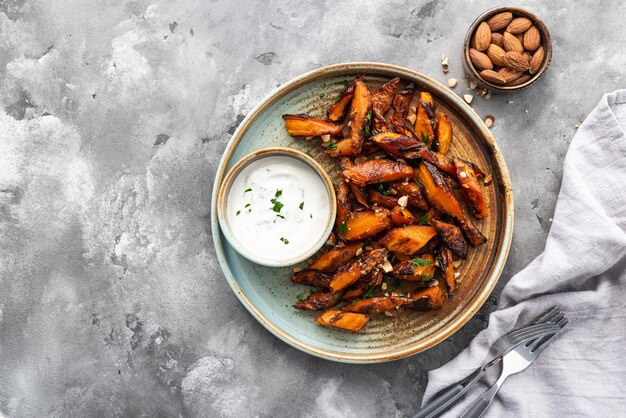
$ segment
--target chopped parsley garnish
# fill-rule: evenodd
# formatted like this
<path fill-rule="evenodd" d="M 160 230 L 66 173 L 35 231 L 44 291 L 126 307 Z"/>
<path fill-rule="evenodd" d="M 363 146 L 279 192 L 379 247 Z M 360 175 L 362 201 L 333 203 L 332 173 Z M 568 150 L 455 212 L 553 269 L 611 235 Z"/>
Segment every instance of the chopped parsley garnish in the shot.
<path fill-rule="evenodd" d="M 351 83 L 347 80 L 341 80 L 343 81 L 339 81 L 339 83 L 345 86 L 349 85 Z"/>
<path fill-rule="evenodd" d="M 429 265 L 434 264 L 434 262 L 430 260 L 419 258 L 413 258 L 415 259 L 411 259 L 410 262 L 411 263 L 417 266 L 425 266 Z"/>
<path fill-rule="evenodd" d="M 431 275 L 424 275 L 421 277 L 421 281 L 423 282 L 427 282 L 432 280 L 433 276 Z"/>
<path fill-rule="evenodd" d="M 338 293 L 334 293 L 333 296 L 333 301 L 337 302 L 336 301 L 338 300 L 339 296 L 339 294 Z"/>
<path fill-rule="evenodd" d="M 275 199 L 271 199 L 271 203 L 274 205 L 272 209 L 275 212 L 280 212 L 284 205 L 280 202 Z"/>
<path fill-rule="evenodd" d="M 289 244 L 289 240 L 287 238 L 283 237 L 281 237 L 280 240 L 281 241 L 286 245 Z"/>
<path fill-rule="evenodd" d="M 421 134 L 421 138 L 423 143 L 428 144 L 429 140 L 429 139 L 428 135 L 424 132 L 422 130 Z"/>
<path fill-rule="evenodd" d="M 236 213 L 236 216 L 239 216 L 241 212 L 239 209 Z"/>
<path fill-rule="evenodd" d="M 319 96 L 320 98 L 324 98 L 325 96 L 324 92 L 323 94 L 322 92 Z"/>
<path fill-rule="evenodd" d="M 304 293 L 299 293 L 296 297 L 297 302 L 303 302 L 301 301 L 305 300 L 305 296 Z"/>
<path fill-rule="evenodd" d="M 443 258 L 439 255 L 438 254 L 435 258 L 435 259 L 439 264 L 439 265 L 443 264 Z"/>
<path fill-rule="evenodd" d="M 327 147 L 328 150 L 335 150 L 337 149 L 337 145 L 334 143 L 330 143 Z"/>
<path fill-rule="evenodd" d="M 373 296 L 376 288 L 376 286 L 367 286 L 365 289 L 364 293 L 360 296 L 363 298 L 369 298 Z"/>
<path fill-rule="evenodd" d="M 311 212 L 310 216 L 311 220 L 313 218 L 312 214 Z"/>
<path fill-rule="evenodd" d="M 347 223 L 348 222 L 344 221 L 340 224 L 340 231 L 339 231 L 341 235 L 345 235 L 348 231 Z"/>
<path fill-rule="evenodd" d="M 373 115 L 371 109 L 366 115 L 367 122 L 365 124 L 363 130 L 364 135 L 368 138 L 371 134 L 371 127 L 372 117 Z"/>
<path fill-rule="evenodd" d="M 249 188 L 245 190 L 244 193 L 251 192 L 252 190 L 253 189 Z"/>
<path fill-rule="evenodd" d="M 387 186 L 381 182 L 379 182 L 378 189 L 379 192 L 384 195 L 389 195 L 390 193 L 390 187 Z"/>
<path fill-rule="evenodd" d="M 302 210 L 303 210 L 304 204 L 304 202 L 301 202 L 299 205 L 299 209 Z"/>
<path fill-rule="evenodd" d="M 281 196 L 282 194 L 282 189 L 277 189 L 276 194 L 275 192 L 275 197 L 277 198 Z"/>
<path fill-rule="evenodd" d="M 283 215 L 279 214 L 276 215 L 276 216 L 283 219 L 286 219 Z"/>
<path fill-rule="evenodd" d="M 462 283 L 461 282 L 460 280 L 455 280 L 455 285 L 458 286 Z"/>
<path fill-rule="evenodd" d="M 306 154 L 310 157 L 314 157 L 313 156 L 310 150 L 307 150 Z"/>
<path fill-rule="evenodd" d="M 425 214 L 421 216 L 420 221 L 420 225 L 427 225 L 428 223 L 428 217 L 429 219 L 428 213 L 425 213 Z"/>
<path fill-rule="evenodd" d="M 249 203 L 245 205 L 245 208 L 247 208 L 251 206 L 251 204 Z"/>

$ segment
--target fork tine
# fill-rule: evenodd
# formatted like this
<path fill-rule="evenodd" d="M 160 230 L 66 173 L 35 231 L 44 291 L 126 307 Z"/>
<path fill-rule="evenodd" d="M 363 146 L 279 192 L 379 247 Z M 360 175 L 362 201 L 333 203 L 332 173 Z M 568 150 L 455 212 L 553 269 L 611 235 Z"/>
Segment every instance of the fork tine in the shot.
<path fill-rule="evenodd" d="M 552 312 L 544 318 L 544 323 L 550 322 L 554 322 L 554 319 L 560 315 L 561 315 L 561 312 L 558 310 L 556 310 Z"/>
<path fill-rule="evenodd" d="M 537 324 L 517 331 L 506 336 L 508 341 L 509 339 L 511 346 L 529 337 L 542 335 L 542 333 L 553 331 L 557 331 L 558 327 L 554 324 Z"/>
<path fill-rule="evenodd" d="M 541 338 L 538 338 L 529 345 L 529 351 L 534 352 L 545 345 L 554 338 L 555 335 L 560 334 L 561 331 L 558 332 L 551 336 L 545 336 Z M 555 324 L 562 330 L 569 321 L 564 315 L 560 315 L 563 317 Z"/>
<path fill-rule="evenodd" d="M 555 306 L 553 306 L 541 314 L 529 323 L 528 325 L 536 324 L 544 322 L 543 318 L 555 311 L 558 308 Z"/>

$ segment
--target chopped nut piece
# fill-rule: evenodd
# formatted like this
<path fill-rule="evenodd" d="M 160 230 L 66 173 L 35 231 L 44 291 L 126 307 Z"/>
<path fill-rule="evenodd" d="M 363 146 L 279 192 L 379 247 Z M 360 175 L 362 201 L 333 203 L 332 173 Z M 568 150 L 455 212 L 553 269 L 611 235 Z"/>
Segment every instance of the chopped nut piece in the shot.
<path fill-rule="evenodd" d="M 510 104 L 514 104 L 514 101 L 512 100 L 507 100 L 507 102 L 505 103 Z"/>
<path fill-rule="evenodd" d="M 469 104 L 471 104 L 472 100 L 473 100 L 473 96 L 469 94 L 464 94 L 463 97 L 465 101 Z"/>
<path fill-rule="evenodd" d="M 488 92 L 484 97 L 484 99 L 489 100 L 491 97 L 491 92 Z"/>
<path fill-rule="evenodd" d="M 385 282 L 383 282 L 381 286 L 381 289 L 384 290 L 382 291 L 387 290 L 388 284 Z"/>
<path fill-rule="evenodd" d="M 393 271 L 393 267 L 387 258 L 385 258 L 383 263 L 381 267 L 382 268 L 384 272 L 388 273 L 392 271 Z"/>
<path fill-rule="evenodd" d="M 413 125 L 415 124 L 415 122 L 417 115 L 414 113 L 413 113 L 409 115 L 405 118 Z"/>
<path fill-rule="evenodd" d="M 304 138 L 307 140 L 310 140 L 314 137 L 312 136 L 308 136 Z"/>
<path fill-rule="evenodd" d="M 391 312 L 387 311 L 384 312 L 385 315 L 390 317 L 394 317 L 394 316 Z"/>
<path fill-rule="evenodd" d="M 448 74 L 449 72 L 450 71 L 446 68 L 442 69 L 442 71 L 444 74 Z"/>
<path fill-rule="evenodd" d="M 403 196 L 398 199 L 398 205 L 403 208 L 407 208 L 406 207 L 408 203 L 408 196 Z"/>
<path fill-rule="evenodd" d="M 454 277 L 456 280 L 459 276 L 460 278 L 460 272 L 455 272 Z"/>
<path fill-rule="evenodd" d="M 448 78 L 448 85 L 451 89 L 452 88 L 456 87 L 458 83 L 458 79 L 454 78 L 450 78 L 449 80 Z"/>
<path fill-rule="evenodd" d="M 385 297 L 389 297 L 391 295 L 387 292 L 385 292 L 384 295 Z"/>
<path fill-rule="evenodd" d="M 489 174 L 485 177 L 483 184 L 484 182 L 484 185 L 488 185 L 491 184 L 492 180 L 492 176 L 493 175 Z"/>
<path fill-rule="evenodd" d="M 575 124 L 574 127 L 576 129 L 578 129 L 580 126 L 580 124 Z"/>
<path fill-rule="evenodd" d="M 470 90 L 472 90 L 476 89 L 477 85 L 477 83 L 473 81 L 471 81 L 470 80 L 469 85 Z"/>
<path fill-rule="evenodd" d="M 444 54 L 442 54 L 441 63 L 442 66 L 446 66 L 446 68 L 449 64 L 449 57 Z"/>
<path fill-rule="evenodd" d="M 325 143 L 329 142 L 331 138 L 330 134 L 326 134 L 321 136 L 322 141 Z"/>
<path fill-rule="evenodd" d="M 355 253 L 356 256 L 358 256 L 362 254 L 363 253 L 363 249 L 361 248 L 359 248 Z"/>
<path fill-rule="evenodd" d="M 465 171 L 460 171 L 458 174 L 459 177 L 461 178 L 465 178 L 467 177 L 467 173 L 466 175 Z"/>
<path fill-rule="evenodd" d="M 495 120 L 494 116 L 492 115 L 487 115 L 485 119 L 485 125 L 489 128 L 491 128 L 492 127 Z"/>

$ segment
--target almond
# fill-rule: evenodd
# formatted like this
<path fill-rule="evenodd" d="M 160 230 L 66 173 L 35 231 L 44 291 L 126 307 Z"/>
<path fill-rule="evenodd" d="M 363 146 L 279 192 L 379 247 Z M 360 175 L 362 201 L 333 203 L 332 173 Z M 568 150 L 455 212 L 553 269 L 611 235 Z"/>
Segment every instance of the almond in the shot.
<path fill-rule="evenodd" d="M 513 35 L 508 32 L 504 32 L 503 37 L 503 46 L 504 50 L 508 52 L 511 51 L 523 53 L 524 49 L 520 41 Z"/>
<path fill-rule="evenodd" d="M 523 74 L 522 76 L 513 81 L 506 84 L 508 86 L 515 86 L 520 85 L 525 83 L 529 80 L 531 79 L 531 75 L 527 74 Z"/>
<path fill-rule="evenodd" d="M 487 55 L 473 48 L 469 48 L 469 53 L 471 61 L 478 70 L 480 71 L 489 69 L 490 70 L 494 67 Z"/>
<path fill-rule="evenodd" d="M 536 50 L 540 45 L 541 40 L 541 36 L 539 31 L 536 26 L 532 25 L 524 34 L 523 41 L 523 45 L 526 50 L 532 52 Z"/>
<path fill-rule="evenodd" d="M 502 48 L 503 46 L 503 35 L 499 33 L 492 33 L 491 36 L 491 43 L 496 45 Z"/>
<path fill-rule="evenodd" d="M 491 42 L 491 31 L 488 24 L 486 22 L 482 22 L 478 27 L 475 33 L 474 38 L 474 47 L 479 51 L 485 51 L 489 46 Z"/>
<path fill-rule="evenodd" d="M 511 12 L 503 12 L 495 15 L 488 19 L 486 22 L 489 26 L 492 32 L 498 31 L 505 28 L 510 24 L 513 19 L 513 16 Z"/>
<path fill-rule="evenodd" d="M 500 85 L 506 83 L 506 80 L 502 77 L 496 72 L 492 70 L 484 70 L 480 72 L 481 79 L 482 78 L 486 81 L 491 83 Z"/>
<path fill-rule="evenodd" d="M 508 68 L 517 71 L 521 71 L 523 72 L 529 70 L 529 62 L 521 53 L 512 51 L 510 52 L 506 52 L 505 56 L 505 60 Z"/>
<path fill-rule="evenodd" d="M 486 53 L 488 57 L 494 65 L 501 67 L 506 66 L 505 57 L 505 51 L 499 46 L 495 44 L 490 44 L 488 49 L 487 49 Z"/>
<path fill-rule="evenodd" d="M 524 51 L 522 55 L 530 62 L 532 56 L 530 52 L 526 51 Z"/>
<path fill-rule="evenodd" d="M 538 71 L 542 64 L 544 60 L 545 53 L 543 47 L 539 47 L 535 52 L 532 57 L 530 61 L 530 68 L 529 70 L 530 74 L 534 74 Z"/>
<path fill-rule="evenodd" d="M 512 70 L 506 67 L 503 68 L 502 68 L 498 71 L 498 75 L 503 78 L 504 78 L 506 83 L 509 83 L 519 78 L 522 74 L 522 72 L 518 71 Z"/>
<path fill-rule="evenodd" d="M 514 34 L 519 34 L 524 32 L 528 30 L 532 26 L 532 22 L 527 18 L 523 17 L 519 17 L 512 20 L 506 28 L 506 32 Z"/>

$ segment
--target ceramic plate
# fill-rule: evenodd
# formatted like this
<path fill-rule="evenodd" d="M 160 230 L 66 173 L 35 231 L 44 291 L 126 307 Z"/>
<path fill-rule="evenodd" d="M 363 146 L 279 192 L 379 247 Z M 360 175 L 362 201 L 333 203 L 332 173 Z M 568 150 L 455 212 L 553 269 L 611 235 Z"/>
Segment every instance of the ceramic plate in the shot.
<path fill-rule="evenodd" d="M 381 63 L 344 63 L 316 69 L 285 84 L 260 103 L 243 121 L 228 144 L 217 171 L 213 192 L 211 221 L 215 248 L 227 281 L 238 298 L 256 319 L 272 333 L 290 345 L 316 356 L 337 361 L 356 363 L 382 362 L 402 358 L 422 351 L 446 339 L 467 322 L 483 304 L 496 284 L 505 263 L 510 245 L 513 226 L 513 199 L 509 176 L 505 163 L 492 135 L 474 111 L 454 93 L 440 84 L 412 70 Z M 459 269 L 462 282 L 453 299 L 438 310 L 429 312 L 398 311 L 395 318 L 375 314 L 362 332 L 356 333 L 322 327 L 313 321 L 317 313 L 298 311 L 292 307 L 301 292 L 308 294 L 309 287 L 294 284 L 289 280 L 294 268 L 272 268 L 256 265 L 239 255 L 228 243 L 219 229 L 216 206 L 217 194 L 226 172 L 243 156 L 264 147 L 287 146 L 309 153 L 337 180 L 338 161 L 326 156 L 318 141 L 293 140 L 286 132 L 281 115 L 303 113 L 323 118 L 327 108 L 336 98 L 346 83 L 358 74 L 364 74 L 366 83 L 372 92 L 389 79 L 398 76 L 406 83 L 413 82 L 419 90 L 428 90 L 433 96 L 438 109 L 446 112 L 454 130 L 454 137 L 449 155 L 462 157 L 475 163 L 493 176 L 492 187 L 484 187 L 491 209 L 490 218 L 475 223 L 489 239 L 487 243 L 471 251 Z"/>

